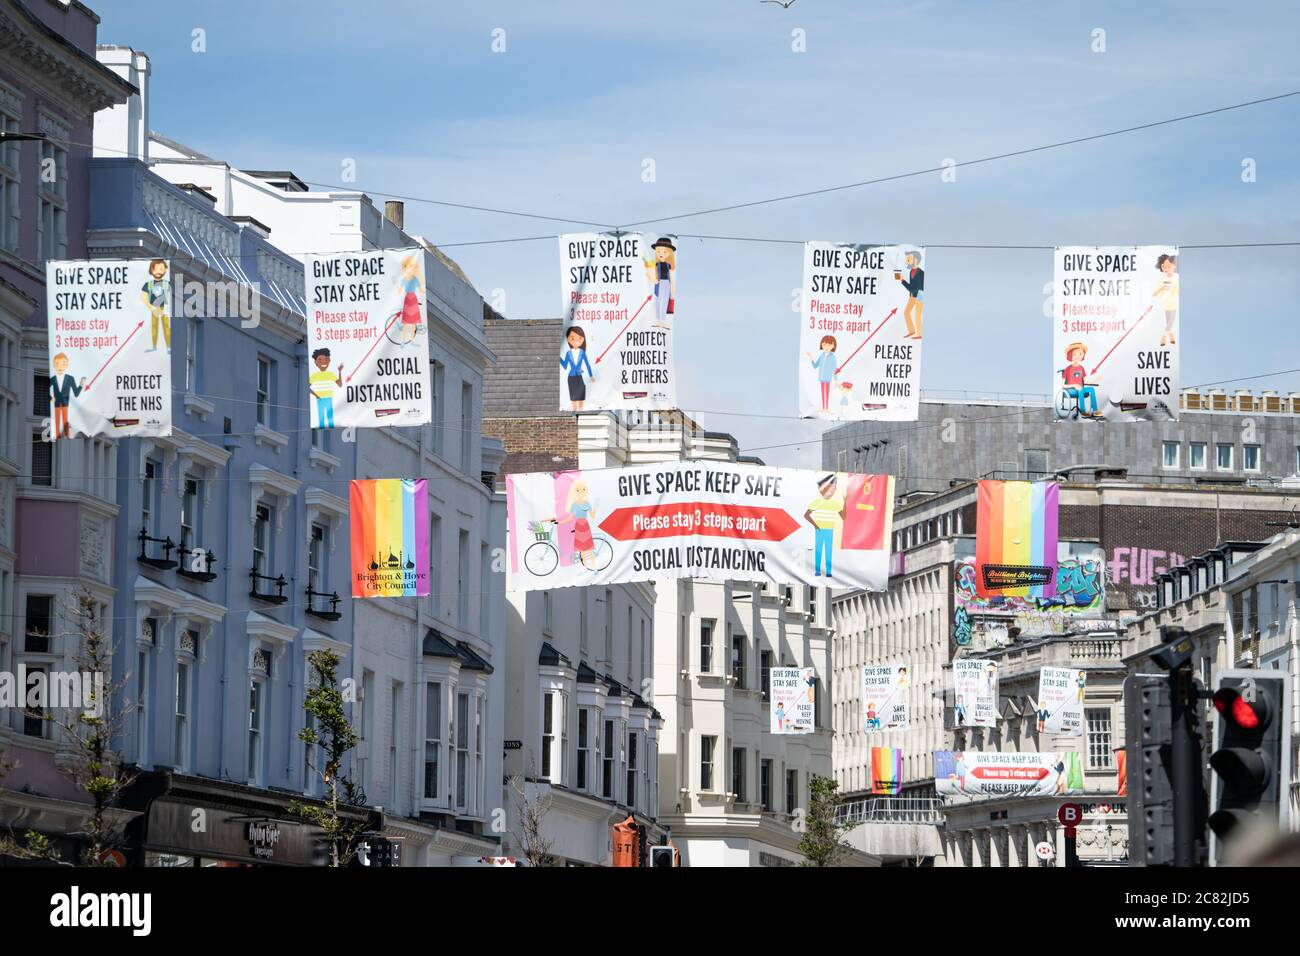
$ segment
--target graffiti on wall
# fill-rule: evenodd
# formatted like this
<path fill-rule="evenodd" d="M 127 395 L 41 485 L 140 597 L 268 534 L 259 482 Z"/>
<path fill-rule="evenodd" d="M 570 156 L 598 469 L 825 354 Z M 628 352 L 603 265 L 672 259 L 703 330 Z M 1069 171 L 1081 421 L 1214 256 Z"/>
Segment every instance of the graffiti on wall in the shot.
<path fill-rule="evenodd" d="M 1184 557 L 1179 552 L 1136 547 L 1115 547 L 1111 551 L 1107 566 L 1107 576 L 1109 581 L 1118 588 L 1129 592 L 1135 608 L 1148 609 L 1156 606 L 1156 576 L 1184 563 Z"/>
<path fill-rule="evenodd" d="M 976 593 L 976 578 L 973 558 L 968 557 L 957 561 L 954 568 L 955 591 L 954 638 L 959 646 L 983 646 L 989 643 L 1006 643 L 1009 626 L 1017 628 L 1022 636 L 1030 637 L 1061 633 L 1078 619 L 1100 617 L 1105 611 L 1106 566 L 1101 550 L 1092 550 L 1085 553 L 1065 556 L 1058 560 L 1056 596 L 1046 599 L 1012 596 L 979 597 Z"/>

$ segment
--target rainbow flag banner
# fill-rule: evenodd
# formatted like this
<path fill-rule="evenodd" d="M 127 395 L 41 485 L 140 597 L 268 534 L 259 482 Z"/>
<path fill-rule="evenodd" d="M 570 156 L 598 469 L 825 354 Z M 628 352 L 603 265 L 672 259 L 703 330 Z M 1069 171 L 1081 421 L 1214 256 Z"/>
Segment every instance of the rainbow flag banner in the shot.
<path fill-rule="evenodd" d="M 901 748 L 871 747 L 871 792 L 876 795 L 896 795 L 900 793 L 902 777 L 902 752 Z"/>
<path fill-rule="evenodd" d="M 982 480 L 978 484 L 976 553 L 976 594 L 981 597 L 1017 596 L 1049 599 L 1055 597 L 1058 545 L 1059 486 L 1053 481 L 1035 482 Z"/>
<path fill-rule="evenodd" d="M 411 596 L 426 596 L 430 585 L 427 487 L 425 479 L 370 479 L 350 481 L 352 597 L 359 598 Z"/>

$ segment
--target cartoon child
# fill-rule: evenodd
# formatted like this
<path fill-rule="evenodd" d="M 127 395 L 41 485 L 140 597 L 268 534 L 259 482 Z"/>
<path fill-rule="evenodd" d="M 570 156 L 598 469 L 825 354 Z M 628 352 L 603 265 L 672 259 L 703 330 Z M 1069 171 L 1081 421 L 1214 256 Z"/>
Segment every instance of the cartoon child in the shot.
<path fill-rule="evenodd" d="M 906 689 L 910 685 L 910 681 L 907 667 L 903 666 L 898 669 L 897 678 L 897 688 L 900 690 Z"/>
<path fill-rule="evenodd" d="M 1176 343 L 1174 326 L 1177 320 L 1179 305 L 1179 279 L 1177 273 L 1177 256 L 1163 254 L 1158 257 L 1156 266 L 1161 274 L 1153 296 L 1160 304 L 1165 314 L 1165 328 L 1159 343 L 1161 347 Z"/>
<path fill-rule="evenodd" d="M 848 382 L 842 382 L 837 386 L 840 393 L 840 413 L 841 417 L 847 416 L 850 403 L 850 395 L 852 391 L 852 383 Z"/>
<path fill-rule="evenodd" d="M 965 793 L 966 791 L 965 779 L 969 772 L 969 767 L 963 752 L 958 751 L 952 753 L 953 763 L 953 776 L 960 792 Z"/>
<path fill-rule="evenodd" d="M 594 508 L 589 498 L 589 489 L 586 481 L 576 480 L 570 487 L 566 503 L 566 516 L 556 519 L 556 524 L 563 524 L 573 520 L 573 549 L 578 555 L 580 565 L 591 570 L 595 571 L 595 545 L 589 522 L 594 516 Z"/>
<path fill-rule="evenodd" d="M 574 325 L 567 330 L 565 340 L 568 347 L 560 360 L 561 369 L 567 369 L 567 385 L 573 411 L 582 411 L 586 397 L 586 383 L 583 377 L 583 368 L 594 382 L 597 376 L 587 356 L 585 332 L 581 327 Z"/>
<path fill-rule="evenodd" d="M 838 367 L 836 353 L 837 341 L 834 336 L 829 334 L 822 337 L 819 344 L 819 355 L 815 360 L 810 353 L 805 352 L 805 357 L 817 371 L 820 384 L 821 410 L 825 413 L 828 409 L 831 382 L 838 376 Z"/>
<path fill-rule="evenodd" d="M 778 703 L 775 714 L 778 724 L 778 730 L 783 732 L 786 716 L 783 703 Z"/>
<path fill-rule="evenodd" d="M 1066 392 L 1077 401 L 1080 414 L 1089 417 L 1097 417 L 1099 413 L 1096 386 L 1086 382 L 1086 371 L 1082 363 L 1087 353 L 1087 348 L 1082 342 L 1076 342 L 1067 347 L 1065 354 L 1068 364 L 1061 372 Z M 1090 398 L 1093 410 L 1088 411 L 1087 402 Z"/>
<path fill-rule="evenodd" d="M 909 295 L 903 314 L 908 330 L 904 337 L 918 340 L 922 338 L 922 322 L 924 283 L 924 271 L 921 267 L 921 258 L 919 252 L 908 249 L 904 258 L 907 274 L 905 279 L 902 269 L 895 271 L 895 277 L 904 287 Z"/>
<path fill-rule="evenodd" d="M 319 421 L 319 428 L 334 428 L 333 399 L 336 387 L 343 387 L 342 372 L 343 366 L 339 365 L 335 371 L 330 371 L 331 353 L 328 348 L 319 348 L 312 352 L 311 358 L 317 370 L 309 374 L 309 392 L 316 399 Z"/>
<path fill-rule="evenodd" d="M 164 260 L 154 259 L 149 263 L 148 271 L 151 278 L 142 285 L 141 301 L 149 308 L 152 346 L 146 352 L 157 351 L 158 327 L 161 321 L 167 351 L 170 353 L 170 319 L 168 312 L 169 289 L 165 279 L 167 272 L 167 265 Z"/>
<path fill-rule="evenodd" d="M 675 312 L 675 272 L 676 268 L 675 247 L 670 238 L 662 237 L 651 245 L 655 252 L 655 260 L 646 264 L 647 277 L 652 285 L 655 302 L 656 328 L 668 329 L 667 317 Z"/>
<path fill-rule="evenodd" d="M 868 701 L 866 711 L 866 730 L 880 730 L 880 720 L 876 709 L 876 705 L 874 701 Z"/>
<path fill-rule="evenodd" d="M 79 383 L 68 374 L 69 360 L 66 354 L 60 352 L 53 357 L 52 366 L 55 374 L 50 377 L 51 399 L 54 405 L 54 423 L 53 440 L 60 438 L 71 438 L 69 419 L 69 411 L 72 398 L 80 395 L 86 384 L 85 377 L 81 378 Z"/>
<path fill-rule="evenodd" d="M 397 287 L 404 293 L 401 314 L 402 338 L 401 344 L 405 345 L 414 339 L 421 320 L 421 312 L 418 292 L 423 283 L 422 272 L 417 256 L 413 254 L 402 259 L 400 276 L 396 282 Z"/>
<path fill-rule="evenodd" d="M 842 522 L 844 500 L 836 495 L 837 483 L 834 473 L 823 476 L 818 483 L 818 497 L 813 499 L 806 509 L 804 517 L 815 529 L 814 544 L 814 554 L 815 576 L 821 576 L 822 557 L 824 553 L 827 578 L 832 576 L 832 556 L 835 532 Z"/>

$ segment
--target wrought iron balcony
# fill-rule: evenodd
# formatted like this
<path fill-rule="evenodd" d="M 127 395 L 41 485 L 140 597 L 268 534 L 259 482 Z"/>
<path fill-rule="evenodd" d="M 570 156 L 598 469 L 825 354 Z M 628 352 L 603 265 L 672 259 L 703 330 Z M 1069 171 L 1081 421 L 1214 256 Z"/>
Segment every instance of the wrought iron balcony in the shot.
<path fill-rule="evenodd" d="M 289 598 L 283 593 L 289 582 L 283 575 L 273 576 L 259 574 L 257 566 L 249 571 L 250 583 L 250 597 L 268 603 L 282 605 L 286 603 Z M 276 593 L 272 593 L 259 591 L 258 586 L 260 581 L 272 582 L 276 589 Z"/>
<path fill-rule="evenodd" d="M 136 559 L 141 563 L 159 570 L 170 570 L 177 567 L 177 561 L 171 559 L 171 552 L 178 550 L 176 544 L 170 537 L 162 538 L 153 537 L 149 535 L 146 528 L 142 527 L 137 537 L 140 544 L 140 551 Z M 163 557 L 152 557 L 147 554 L 148 544 L 162 544 Z"/>
<path fill-rule="evenodd" d="M 189 579 L 204 582 L 210 582 L 218 576 L 213 569 L 216 559 L 215 555 L 211 550 L 189 549 L 182 546 L 177 555 L 182 558 L 180 565 L 177 569 L 178 574 Z M 189 561 L 184 560 L 188 554 Z"/>
<path fill-rule="evenodd" d="M 306 588 L 307 604 L 305 611 L 308 615 L 327 621 L 337 621 L 343 616 L 336 610 L 341 600 L 336 591 L 331 593 L 316 591 L 310 585 Z M 313 599 L 317 597 L 327 598 L 330 604 L 330 611 L 315 607 Z"/>

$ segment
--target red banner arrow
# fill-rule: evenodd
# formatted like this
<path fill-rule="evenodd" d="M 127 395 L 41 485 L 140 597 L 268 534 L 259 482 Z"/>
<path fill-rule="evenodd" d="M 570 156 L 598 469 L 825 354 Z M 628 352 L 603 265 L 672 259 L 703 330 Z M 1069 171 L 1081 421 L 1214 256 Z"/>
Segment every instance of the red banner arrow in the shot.
<path fill-rule="evenodd" d="M 132 338 L 143 326 L 143 321 L 140 321 L 118 348 L 101 367 L 90 380 L 83 390 L 88 392 L 98 378 L 102 373 Z"/>
<path fill-rule="evenodd" d="M 674 503 L 618 508 L 600 522 L 600 529 L 618 540 L 641 540 L 694 534 L 732 539 L 738 541 L 782 541 L 799 528 L 798 520 L 780 508 L 747 506 L 705 502 L 679 502 Z"/>
<path fill-rule="evenodd" d="M 602 351 L 595 364 L 599 364 L 603 358 L 637 317 L 647 303 L 651 300 L 652 296 L 648 295 L 625 325 L 606 348 Z"/>
<path fill-rule="evenodd" d="M 1146 310 L 1138 319 L 1111 348 L 1092 370 L 1088 375 L 1095 375 L 1097 371 L 1115 350 L 1152 310 L 1153 306 L 1148 306 Z"/>
<path fill-rule="evenodd" d="M 836 370 L 837 376 L 846 367 L 861 350 L 888 321 L 898 310 L 895 306 L 891 311 L 877 327 L 854 351 L 845 362 L 840 365 Z"/>
<path fill-rule="evenodd" d="M 367 352 L 354 368 L 354 372 L 347 377 L 346 382 L 350 382 L 384 337 L 392 326 L 400 316 L 400 312 L 393 316 Z"/>

